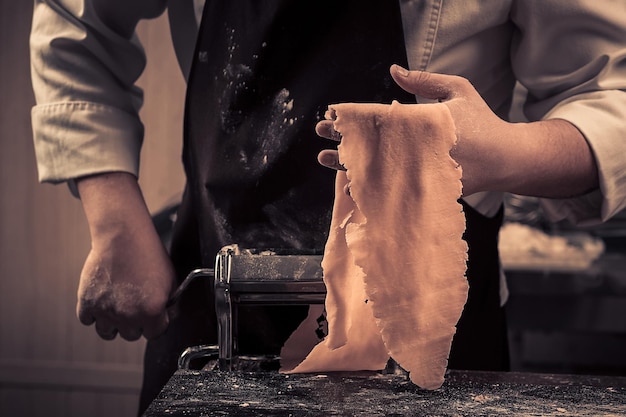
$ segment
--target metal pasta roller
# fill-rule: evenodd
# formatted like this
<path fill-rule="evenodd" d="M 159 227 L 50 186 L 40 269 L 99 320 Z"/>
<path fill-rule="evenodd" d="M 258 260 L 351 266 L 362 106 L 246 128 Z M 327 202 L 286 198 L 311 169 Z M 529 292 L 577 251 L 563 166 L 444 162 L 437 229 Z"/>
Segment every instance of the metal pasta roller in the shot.
<path fill-rule="evenodd" d="M 322 256 L 320 252 L 299 252 L 291 250 L 276 250 L 242 249 L 235 245 L 230 245 L 221 249 L 216 257 L 215 269 L 198 269 L 191 272 L 173 295 L 169 304 L 174 304 L 189 283 L 198 277 L 208 277 L 214 279 L 215 306 L 218 325 L 218 346 L 197 346 L 188 348 L 179 358 L 179 368 L 188 369 L 191 360 L 200 357 L 215 357 L 217 352 L 219 370 L 231 370 L 236 369 L 239 358 L 237 350 L 238 310 L 239 305 L 300 305 L 323 304 L 326 294 L 321 265 Z"/>

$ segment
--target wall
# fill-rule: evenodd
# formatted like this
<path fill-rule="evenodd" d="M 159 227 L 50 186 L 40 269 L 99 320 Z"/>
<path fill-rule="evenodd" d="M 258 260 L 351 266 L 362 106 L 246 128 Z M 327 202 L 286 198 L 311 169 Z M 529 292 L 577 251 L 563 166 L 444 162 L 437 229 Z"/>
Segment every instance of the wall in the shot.
<path fill-rule="evenodd" d="M 0 286 L 0 415 L 16 417 L 25 416 L 135 416 L 144 342 L 102 341 L 97 337 L 93 328 L 82 326 L 75 317 L 75 294 L 82 263 L 89 249 L 89 237 L 80 203 L 69 195 L 66 186 L 38 185 L 30 124 L 30 109 L 33 104 L 29 70 L 28 46 L 32 1 L 0 0 Z M 146 104 L 142 112 L 147 128 L 142 163 L 141 180 L 149 207 L 155 212 L 178 195 L 184 181 L 180 161 L 182 105 L 185 84 L 174 61 L 167 20 L 165 16 L 142 24 L 139 31 L 149 56 L 149 65 L 140 83 L 146 89 Z"/>

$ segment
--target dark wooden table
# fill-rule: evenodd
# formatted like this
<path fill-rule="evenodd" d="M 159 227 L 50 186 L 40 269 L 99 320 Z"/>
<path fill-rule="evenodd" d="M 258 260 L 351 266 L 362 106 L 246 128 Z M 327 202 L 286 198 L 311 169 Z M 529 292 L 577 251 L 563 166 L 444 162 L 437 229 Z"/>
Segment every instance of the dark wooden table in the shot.
<path fill-rule="evenodd" d="M 443 386 L 435 391 L 421 390 L 402 375 L 385 375 L 371 372 L 285 375 L 274 372 L 233 372 L 180 370 L 172 378 L 146 412 L 143 417 L 166 416 L 371 416 L 615 416 L 626 415 L 626 378 L 572 375 L 449 371 Z"/>

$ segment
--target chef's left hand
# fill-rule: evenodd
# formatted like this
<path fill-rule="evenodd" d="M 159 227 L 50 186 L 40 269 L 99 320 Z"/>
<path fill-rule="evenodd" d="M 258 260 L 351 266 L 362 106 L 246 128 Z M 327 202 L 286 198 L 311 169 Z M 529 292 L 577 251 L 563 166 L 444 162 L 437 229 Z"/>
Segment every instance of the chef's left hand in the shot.
<path fill-rule="evenodd" d="M 546 197 L 565 197 L 582 194 L 598 186 L 597 169 L 594 158 L 584 137 L 572 124 L 564 120 L 548 120 L 529 123 L 510 123 L 496 116 L 469 81 L 464 77 L 419 71 L 409 71 L 394 64 L 389 70 L 396 83 L 405 90 L 415 95 L 440 102 L 448 108 L 456 126 L 457 143 L 450 154 L 462 167 L 463 196 L 482 191 L 502 191 Z M 334 169 L 342 169 L 336 151 L 326 149 L 317 156 L 321 164 Z M 320 136 L 337 140 L 341 137 L 333 128 L 333 120 L 325 120 L 318 123 L 316 130 Z"/>
<path fill-rule="evenodd" d="M 457 138 L 457 144 L 451 153 L 454 158 L 463 168 L 463 186 L 464 194 L 468 195 L 476 191 L 493 188 L 489 183 L 493 178 L 480 175 L 482 166 L 488 164 L 495 169 L 500 162 L 496 155 L 499 149 L 493 147 L 497 137 L 507 137 L 510 123 L 505 122 L 494 114 L 466 78 L 456 76 L 414 71 L 408 71 L 394 64 L 391 69 L 391 74 L 397 84 L 407 91 L 416 95 L 444 103 L 449 109 L 455 122 Z M 336 169 L 341 169 L 336 151 L 325 150 L 318 157 L 321 164 Z M 332 128 L 332 121 L 320 121 L 316 129 L 319 135 L 331 139 L 340 137 Z"/>

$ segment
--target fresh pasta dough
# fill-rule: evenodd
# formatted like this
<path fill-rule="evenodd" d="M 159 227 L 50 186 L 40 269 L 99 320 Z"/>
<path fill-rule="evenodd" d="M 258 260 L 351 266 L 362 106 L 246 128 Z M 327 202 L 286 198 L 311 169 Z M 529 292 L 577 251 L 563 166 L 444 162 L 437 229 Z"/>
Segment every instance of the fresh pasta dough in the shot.
<path fill-rule="evenodd" d="M 309 317 L 294 334 L 283 349 L 283 354 L 291 359 L 283 364 L 285 372 L 306 372 L 383 369 L 390 356 L 406 370 L 414 383 L 425 389 L 436 389 L 443 383 L 452 340 L 467 298 L 468 286 L 466 277 L 467 245 L 462 237 L 465 230 L 465 218 L 458 200 L 461 194 L 461 168 L 449 155 L 456 142 L 455 127 L 451 116 L 445 104 L 402 104 L 395 102 L 390 105 L 345 103 L 331 106 L 327 114 L 342 137 L 338 150 L 340 161 L 347 170 L 337 172 L 336 193 L 331 227 L 322 263 L 327 291 L 326 305 L 328 336 L 316 345 L 301 362 L 293 352 L 294 348 L 314 324 Z"/>

